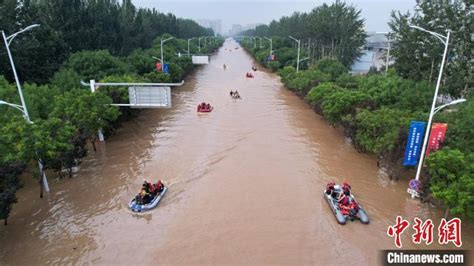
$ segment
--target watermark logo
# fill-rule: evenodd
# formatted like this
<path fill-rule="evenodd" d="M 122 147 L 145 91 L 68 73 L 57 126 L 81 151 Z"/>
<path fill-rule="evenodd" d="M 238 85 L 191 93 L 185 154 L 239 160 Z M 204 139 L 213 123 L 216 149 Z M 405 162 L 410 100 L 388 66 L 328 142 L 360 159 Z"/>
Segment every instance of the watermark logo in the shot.
<path fill-rule="evenodd" d="M 416 231 L 415 232 L 412 236 L 413 243 L 418 244 L 419 244 L 424 240 L 427 245 L 430 245 L 433 241 L 433 230 L 434 226 L 432 220 L 428 219 L 424 222 L 420 219 L 415 217 L 414 222 L 415 220 L 415 224 L 412 228 Z"/>
<path fill-rule="evenodd" d="M 458 218 L 454 218 L 449 221 L 447 221 L 443 218 L 441 221 L 439 228 L 438 226 L 439 239 L 439 243 L 442 244 L 448 244 L 451 242 L 458 247 L 462 247 L 461 232 L 461 220 Z"/>
<path fill-rule="evenodd" d="M 396 223 L 394 226 L 389 226 L 387 233 L 390 237 L 395 237 L 395 245 L 399 248 L 403 247 L 402 246 L 401 238 L 401 234 L 408 228 L 409 224 L 409 222 L 408 221 L 403 219 L 401 216 L 397 216 Z"/>
<path fill-rule="evenodd" d="M 443 218 L 438 227 L 438 243 L 441 245 L 446 245 L 452 242 L 457 247 L 462 247 L 461 230 L 461 220 L 458 218 L 454 218 L 448 221 Z M 418 218 L 414 218 L 414 223 L 413 228 L 415 232 L 412 236 L 412 242 L 416 244 L 420 244 L 424 241 L 426 245 L 430 245 L 434 239 L 434 222 L 430 219 L 423 221 Z M 395 225 L 388 226 L 387 236 L 394 238 L 394 243 L 397 248 L 402 248 L 403 244 L 402 243 L 401 236 L 411 223 L 400 216 L 397 216 Z"/>

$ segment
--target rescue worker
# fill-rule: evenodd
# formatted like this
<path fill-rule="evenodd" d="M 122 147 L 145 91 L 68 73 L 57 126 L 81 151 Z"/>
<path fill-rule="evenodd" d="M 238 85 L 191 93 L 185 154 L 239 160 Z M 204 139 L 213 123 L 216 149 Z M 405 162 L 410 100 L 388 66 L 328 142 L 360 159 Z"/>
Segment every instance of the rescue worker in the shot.
<path fill-rule="evenodd" d="M 333 182 L 329 182 L 331 183 L 328 183 L 326 187 L 326 191 L 325 191 L 327 195 L 330 195 L 334 197 L 334 189 L 335 183 Z"/>

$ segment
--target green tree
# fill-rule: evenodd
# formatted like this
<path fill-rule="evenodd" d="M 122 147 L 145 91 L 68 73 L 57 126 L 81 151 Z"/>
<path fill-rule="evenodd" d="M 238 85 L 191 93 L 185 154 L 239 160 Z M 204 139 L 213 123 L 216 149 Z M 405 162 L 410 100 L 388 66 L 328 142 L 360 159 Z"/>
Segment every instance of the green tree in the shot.
<path fill-rule="evenodd" d="M 71 69 L 80 75 L 84 80 L 88 80 L 93 79 L 99 80 L 107 76 L 115 74 L 125 74 L 127 71 L 127 66 L 121 61 L 117 58 L 111 55 L 108 51 L 104 50 L 98 51 L 84 51 L 75 53 L 70 56 L 66 65 L 70 69 Z"/>
<path fill-rule="evenodd" d="M 100 129 L 107 130 L 111 125 L 119 116 L 119 112 L 117 106 L 111 106 L 112 100 L 104 94 L 100 93 L 92 93 L 85 91 L 73 90 L 75 91 L 66 92 L 64 95 L 56 97 L 54 103 L 53 116 L 59 118 L 63 121 L 69 121 L 78 128 L 81 133 L 84 134 L 91 143 L 95 152 L 96 148 L 95 143 L 97 139 L 97 134 Z"/>
<path fill-rule="evenodd" d="M 46 120 L 39 120 L 29 126 L 30 129 L 28 135 L 28 150 L 35 153 L 32 157 L 37 161 L 40 161 L 43 166 L 43 170 L 53 169 L 53 163 L 60 154 L 66 152 L 70 151 L 73 147 L 70 142 L 74 134 L 76 129 L 72 124 L 67 121 L 63 121 L 57 118 L 50 118 Z M 39 181 L 41 190 L 40 191 L 40 197 L 43 198 L 43 172 L 35 174 Z M 56 170 L 62 169 L 60 168 Z"/>
<path fill-rule="evenodd" d="M 393 32 L 392 40 L 394 48 L 392 54 L 395 58 L 395 67 L 400 76 L 416 80 L 425 80 L 432 84 L 436 82 L 444 48 L 443 44 L 436 38 L 427 33 L 411 29 L 409 25 L 415 25 L 446 36 L 448 28 L 451 32 L 446 66 L 443 75 L 443 85 L 440 92 L 448 93 L 456 97 L 467 94 L 469 89 L 472 85 L 473 76 L 472 67 L 472 51 L 474 47 L 471 34 L 473 29 L 472 10 L 472 0 L 438 0 L 434 1 L 420 1 L 415 14 L 395 12 L 392 13 L 392 20 L 389 24 Z"/>
<path fill-rule="evenodd" d="M 355 119 L 357 126 L 357 131 L 355 140 L 359 148 L 360 148 L 364 151 L 377 154 L 391 151 L 400 145 L 401 138 L 406 136 L 403 133 L 407 131 L 410 119 L 408 112 L 397 109 L 385 108 L 373 111 L 367 110 L 360 111 L 355 117 Z"/>
<path fill-rule="evenodd" d="M 443 149 L 430 155 L 427 161 L 429 176 L 430 174 L 430 190 L 435 198 L 440 199 L 447 206 L 446 215 L 449 211 L 453 214 L 463 214 L 470 218 L 474 218 L 474 210 L 472 207 L 474 203 L 474 156 L 471 154 L 467 156 L 458 150 Z"/>

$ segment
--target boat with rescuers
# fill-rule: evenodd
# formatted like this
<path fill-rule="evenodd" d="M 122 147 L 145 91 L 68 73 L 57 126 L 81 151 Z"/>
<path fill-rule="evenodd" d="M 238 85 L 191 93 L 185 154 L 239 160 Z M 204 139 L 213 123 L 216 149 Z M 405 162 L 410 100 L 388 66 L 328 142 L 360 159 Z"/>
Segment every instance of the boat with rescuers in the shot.
<path fill-rule="evenodd" d="M 129 208 L 134 212 L 142 212 L 150 210 L 156 207 L 164 196 L 168 189 L 162 182 L 160 179 L 156 184 L 152 184 L 146 181 L 143 183 L 142 188 L 138 194 L 131 200 L 129 204 Z"/>
<path fill-rule="evenodd" d="M 197 106 L 197 112 L 201 113 L 205 113 L 210 112 L 213 110 L 213 106 L 212 106 L 208 103 L 203 102 Z"/>
<path fill-rule="evenodd" d="M 241 97 L 238 91 L 236 90 L 235 92 L 231 90 L 230 93 L 231 98 L 236 99 L 241 99 Z"/>
<path fill-rule="evenodd" d="M 327 184 L 326 188 L 323 192 L 324 197 L 327 201 L 337 220 L 341 224 L 345 224 L 348 219 L 352 221 L 356 219 L 360 220 L 362 223 L 367 224 L 369 223 L 369 219 L 367 213 L 363 208 L 356 200 L 354 196 L 351 192 L 351 188 L 349 184 L 345 183 L 341 186 L 337 185 L 333 182 Z"/>

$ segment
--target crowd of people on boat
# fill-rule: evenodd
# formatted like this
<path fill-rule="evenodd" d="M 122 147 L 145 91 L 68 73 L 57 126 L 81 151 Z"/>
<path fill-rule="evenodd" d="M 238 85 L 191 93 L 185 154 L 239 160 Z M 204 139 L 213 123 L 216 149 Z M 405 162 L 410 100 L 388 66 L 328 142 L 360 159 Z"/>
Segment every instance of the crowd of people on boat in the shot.
<path fill-rule="evenodd" d="M 148 183 L 150 182 L 144 181 L 144 182 L 141 189 L 139 193 L 135 198 L 135 200 L 138 204 L 143 205 L 148 204 L 159 194 L 163 191 L 164 187 L 164 185 L 160 179 L 156 184 Z"/>
<path fill-rule="evenodd" d="M 209 103 L 202 102 L 202 103 L 198 105 L 197 110 L 198 112 L 202 112 L 205 111 L 203 112 L 209 111 L 213 108 L 212 107 Z"/>
<path fill-rule="evenodd" d="M 327 184 L 326 189 L 326 193 L 337 199 L 337 201 L 342 212 L 345 214 L 350 212 L 350 210 L 358 208 L 357 207 L 357 205 L 355 201 L 351 196 L 351 186 L 346 182 L 345 181 L 342 185 L 342 190 L 339 194 L 335 190 L 335 182 L 331 182 Z"/>

